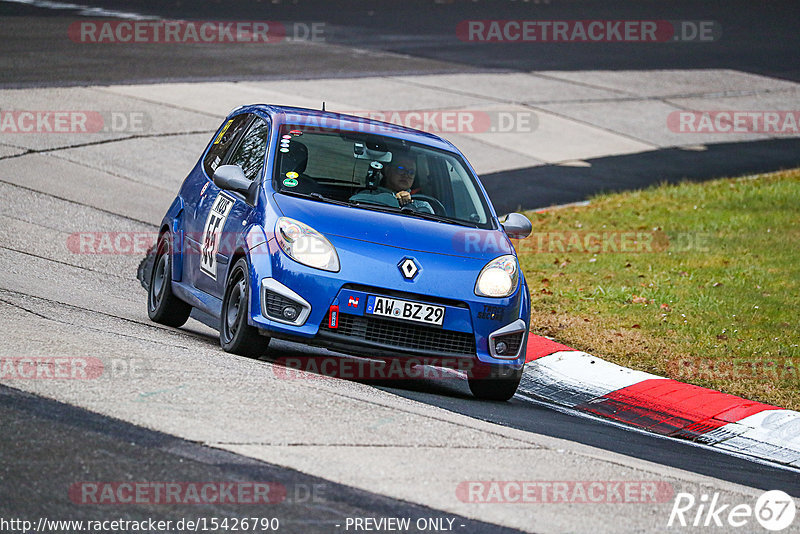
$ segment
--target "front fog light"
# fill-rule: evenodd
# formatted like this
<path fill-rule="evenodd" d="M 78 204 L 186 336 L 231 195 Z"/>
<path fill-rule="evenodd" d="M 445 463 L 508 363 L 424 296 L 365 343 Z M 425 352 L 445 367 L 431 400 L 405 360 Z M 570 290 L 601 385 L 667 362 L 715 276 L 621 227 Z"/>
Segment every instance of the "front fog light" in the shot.
<path fill-rule="evenodd" d="M 512 294 L 516 287 L 518 280 L 518 271 L 516 258 L 512 255 L 506 255 L 495 259 L 488 263 L 482 270 L 477 280 L 475 288 L 475 292 L 477 296 L 498 297 L 506 297 Z"/>
<path fill-rule="evenodd" d="M 276 238 L 281 248 L 289 257 L 302 264 L 318 269 L 334 272 L 338 272 L 340 268 L 338 256 L 334 247 L 324 236 L 312 228 L 298 221 L 285 217 L 280 217 L 276 224 Z"/>
<path fill-rule="evenodd" d="M 506 343 L 502 341 L 497 341 L 495 345 L 495 353 L 499 355 L 501 355 L 505 354 L 508 349 L 508 347 Z"/>

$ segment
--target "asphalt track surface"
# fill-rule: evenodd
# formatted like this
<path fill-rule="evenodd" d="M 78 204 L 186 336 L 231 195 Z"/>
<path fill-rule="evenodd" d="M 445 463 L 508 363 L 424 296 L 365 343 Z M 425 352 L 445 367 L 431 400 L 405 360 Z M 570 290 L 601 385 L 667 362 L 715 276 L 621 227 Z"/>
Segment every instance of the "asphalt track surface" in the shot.
<path fill-rule="evenodd" d="M 381 516 L 411 518 L 414 523 L 420 518 L 449 517 L 462 532 L 519 532 L 373 494 L 286 469 L 193 443 L 9 388 L 0 385 L 0 420 L 3 424 L 0 446 L 5 460 L 0 468 L 0 517 L 40 517 L 45 512 L 48 519 L 95 520 L 105 515 L 100 504 L 76 504 L 64 489 L 85 478 L 88 473 L 103 480 L 126 481 L 135 473 L 135 480 L 201 482 L 212 481 L 270 483 L 279 489 L 274 502 L 254 504 L 229 503 L 198 506 L 151 503 L 139 503 L 109 517 L 132 520 L 151 518 L 156 521 L 175 521 L 179 519 L 256 517 L 279 519 L 282 530 L 292 532 L 334 532 L 346 517 Z"/>
<path fill-rule="evenodd" d="M 6 19 L 0 33 L 5 51 L 0 62 L 0 84 L 22 84 L 107 83 L 139 80 L 186 80 L 313 77 L 345 76 L 439 70 L 502 69 L 517 71 L 545 70 L 694 69 L 727 68 L 798 81 L 800 70 L 794 51 L 800 48 L 800 38 L 796 27 L 800 6 L 790 0 L 756 3 L 745 0 L 688 1 L 621 1 L 557 0 L 529 2 L 455 0 L 451 2 L 412 0 L 398 2 L 302 0 L 272 3 L 253 1 L 200 2 L 94 1 L 83 4 L 166 19 L 233 20 L 274 20 L 284 22 L 325 22 L 325 50 L 315 47 L 303 50 L 285 44 L 265 61 L 262 50 L 246 46 L 188 45 L 174 47 L 169 53 L 144 45 L 112 48 L 65 42 L 64 35 L 67 24 L 77 19 L 78 9 L 43 9 L 5 2 L 0 3 L 0 16 L 13 15 L 18 21 Z M 454 30 L 460 21 L 478 19 L 712 20 L 723 29 L 719 39 L 700 47 L 687 43 L 653 43 L 647 44 L 605 43 L 536 43 L 535 48 L 517 43 L 477 44 L 459 41 Z M 334 45 L 404 54 L 406 59 L 363 55 L 357 61 Z M 29 20 L 30 15 L 47 17 Z"/>
<path fill-rule="evenodd" d="M 542 4 L 402 3 L 402 7 L 384 8 L 353 2 L 351 8 L 329 9 L 330 3 L 300 2 L 296 5 L 265 5 L 248 2 L 226 2 L 224 18 L 269 18 L 279 20 L 326 20 L 332 27 L 328 45 L 291 47 L 275 52 L 268 62 L 254 60 L 255 51 L 187 47 L 165 58 L 152 49 L 95 50 L 54 45 L 53 32 L 76 18 L 74 10 L 52 10 L 0 2 L 4 51 L 0 61 L 0 84 L 7 86 L 50 86 L 145 81 L 341 76 L 419 72 L 468 72 L 488 69 L 581 68 L 733 68 L 793 80 L 799 76 L 794 53 L 799 48 L 795 2 L 773 2 L 749 12 L 743 2 L 674 2 L 609 3 L 557 2 Z M 263 512 L 280 517 L 289 532 L 330 532 L 340 518 L 357 516 L 452 517 L 464 525 L 463 532 L 511 532 L 491 521 L 485 523 L 349 486 L 204 445 L 202 439 L 186 440 L 0 385 L 0 516 L 80 519 L 205 516 L 234 517 L 251 513 L 235 506 L 202 509 L 141 505 L 123 510 L 73 505 L 64 489 L 80 480 L 277 480 L 292 489 L 325 484 L 324 498 L 314 502 L 288 502 Z M 131 283 L 137 275 L 129 260 L 96 265 L 91 257 L 72 261 L 38 248 L 21 230 L 17 242 L 2 246 L 3 280 L 0 296 L 8 346 L 23 347 L 27 336 L 40 351 L 60 345 L 73 329 L 90 340 L 148 345 L 151 341 L 167 356 L 167 343 L 201 353 L 216 351 L 214 333 L 194 322 L 177 333 L 142 322 L 145 294 Z M 677 470 L 759 489 L 781 489 L 800 498 L 800 478 L 796 472 L 747 461 L 682 442 L 644 434 L 556 410 L 520 396 L 505 404 L 471 400 L 464 381 L 438 382 L 419 380 L 402 384 L 366 383 L 378 393 L 533 435 L 548 436 L 650 462 L 670 474 Z M 615 45 L 598 48 L 591 57 L 581 45 L 537 49 L 538 55 L 513 46 L 468 47 L 447 37 L 442 29 L 467 18 L 514 18 L 523 10 L 540 18 L 607 18 L 662 17 L 668 19 L 717 19 L 725 29 L 725 42 L 701 54 L 689 49 L 650 45 L 633 55 Z M 676 160 L 682 173 L 704 180 L 710 167 L 728 173 L 764 170 L 795 164 L 796 141 L 732 144 L 711 155 L 660 151 L 646 156 L 624 156 L 595 160 L 591 171 L 545 167 L 535 172 L 620 172 L 620 188 L 645 186 L 634 170 Z M 44 211 L 43 227 L 60 228 L 60 217 L 85 215 L 110 229 L 127 227 L 131 220 L 115 213 L 115 206 L 100 214 L 42 191 L 3 184 L 3 198 L 17 206 L 29 203 Z M 169 18 L 220 18 L 219 4 L 208 3 L 188 9 L 180 3 L 90 2 L 94 5 Z M 554 189 L 546 184 L 533 193 L 561 201 L 580 200 L 593 191 L 581 187 Z M 484 178 L 499 203 L 513 204 L 493 182 L 508 178 L 520 181 L 528 170 Z M 278 355 L 309 354 L 303 346 L 277 343 Z M 36 280 L 57 279 L 62 286 L 45 297 Z M 108 299 L 128 299 L 135 304 L 115 310 L 102 303 Z M 269 362 L 230 360 L 254 372 Z M 82 306 L 69 295 L 96 291 Z M 354 62 L 350 47 L 369 50 Z M 555 183 L 565 184 L 572 175 L 558 175 Z M 590 510 L 573 510 L 579 517 L 593 514 Z M 775 157 L 763 162 L 761 148 Z M 255 9 L 267 10 L 267 15 L 253 17 Z M 185 352 L 181 367 L 192 367 Z M 25 216 L 15 213 L 15 223 L 24 223 Z M 407 54 L 386 58 L 383 51 Z M 534 519 L 525 530 L 537 531 Z M 744 153 L 738 161 L 726 156 Z"/>

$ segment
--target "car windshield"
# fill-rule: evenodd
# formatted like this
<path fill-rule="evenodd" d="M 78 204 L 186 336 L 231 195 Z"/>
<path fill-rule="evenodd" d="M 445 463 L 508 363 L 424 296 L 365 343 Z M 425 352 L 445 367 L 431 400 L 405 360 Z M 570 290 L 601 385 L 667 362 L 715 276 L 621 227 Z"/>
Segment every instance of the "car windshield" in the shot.
<path fill-rule="evenodd" d="M 487 203 L 472 174 L 457 154 L 394 138 L 365 132 L 336 130 L 316 127 L 284 125 L 280 132 L 280 142 L 276 147 L 274 190 L 285 194 L 310 197 L 316 200 L 345 204 L 364 209 L 389 211 L 404 215 L 481 228 L 491 228 L 492 224 Z"/>

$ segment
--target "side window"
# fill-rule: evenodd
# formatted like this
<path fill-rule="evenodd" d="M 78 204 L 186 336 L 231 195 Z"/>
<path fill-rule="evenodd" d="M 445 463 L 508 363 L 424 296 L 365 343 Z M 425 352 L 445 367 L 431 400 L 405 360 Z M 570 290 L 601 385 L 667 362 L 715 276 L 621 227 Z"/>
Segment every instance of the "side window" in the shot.
<path fill-rule="evenodd" d="M 215 136 L 212 146 L 204 160 L 204 167 L 208 176 L 212 177 L 216 169 L 222 162 L 227 152 L 231 147 L 238 134 L 247 123 L 250 115 L 246 114 L 242 114 L 226 121 L 221 130 Z"/>
<path fill-rule="evenodd" d="M 459 164 L 449 160 L 446 164 L 448 169 L 452 192 L 454 199 L 455 215 L 462 220 L 468 220 L 482 224 L 486 223 L 485 211 L 482 207 L 482 203 L 477 189 L 470 179 L 465 169 Z"/>
<path fill-rule="evenodd" d="M 256 179 L 263 168 L 269 134 L 269 123 L 258 116 L 226 164 L 238 165 L 242 168 L 246 177 L 252 181 Z"/>

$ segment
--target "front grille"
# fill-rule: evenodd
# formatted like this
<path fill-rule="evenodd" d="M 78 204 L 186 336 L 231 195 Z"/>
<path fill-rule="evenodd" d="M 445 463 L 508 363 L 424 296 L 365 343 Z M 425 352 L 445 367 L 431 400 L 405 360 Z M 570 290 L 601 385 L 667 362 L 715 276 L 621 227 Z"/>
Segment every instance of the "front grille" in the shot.
<path fill-rule="evenodd" d="M 469 355 L 475 355 L 475 342 L 473 334 L 446 330 L 410 323 L 402 323 L 391 320 L 368 316 L 363 317 L 339 313 L 339 327 L 333 330 L 329 326 L 329 319 L 327 315 L 321 326 L 320 331 L 343 337 L 386 345 L 399 348 L 425 351 L 433 354 L 442 353 Z"/>
<path fill-rule="evenodd" d="M 523 332 L 513 333 L 504 335 L 496 336 L 492 338 L 495 344 L 499 341 L 505 342 L 508 347 L 502 356 L 508 356 L 517 354 L 522 343 L 523 337 Z"/>
<path fill-rule="evenodd" d="M 299 304 L 271 290 L 265 290 L 266 296 L 265 306 L 267 315 L 271 317 L 283 320 L 286 320 L 283 314 L 284 307 L 292 306 L 299 311 L 301 307 Z"/>

